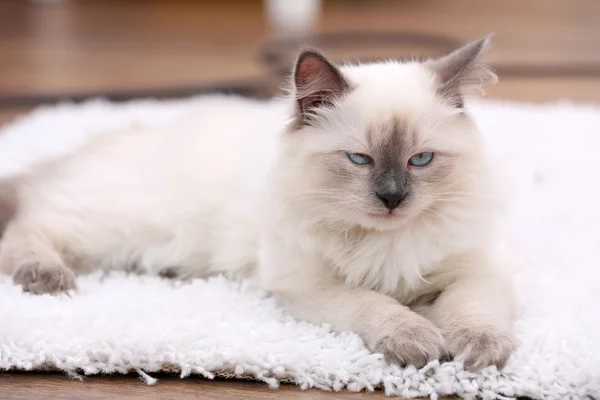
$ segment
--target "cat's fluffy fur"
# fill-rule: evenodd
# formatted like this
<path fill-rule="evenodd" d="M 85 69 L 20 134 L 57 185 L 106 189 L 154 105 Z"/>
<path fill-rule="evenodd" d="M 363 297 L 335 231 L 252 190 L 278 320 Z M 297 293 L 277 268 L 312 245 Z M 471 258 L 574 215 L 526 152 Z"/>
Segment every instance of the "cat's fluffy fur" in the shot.
<path fill-rule="evenodd" d="M 494 205 L 487 162 L 477 131 L 463 107 L 464 96 L 496 77 L 480 60 L 489 39 L 485 37 L 439 60 L 422 62 L 388 62 L 337 68 L 316 51 L 304 51 L 297 61 L 290 98 L 265 102 L 220 97 L 208 98 L 192 117 L 165 127 L 101 135 L 91 139 L 74 154 L 46 164 L 13 184 L 16 212 L 4 232 L 0 253 L 0 269 L 29 291 L 36 293 L 65 291 L 76 287 L 76 274 L 95 269 L 123 269 L 179 277 L 204 276 L 215 273 L 250 274 L 298 318 L 318 323 L 329 322 L 335 330 L 356 330 L 372 350 L 384 353 L 389 360 L 421 366 L 428 361 L 449 354 L 475 369 L 491 364 L 503 365 L 513 350 L 511 288 L 493 265 L 489 255 Z M 434 152 L 433 162 L 425 167 L 410 166 L 409 157 L 422 152 Z M 372 163 L 357 166 L 348 159 L 346 152 L 370 155 Z M 390 210 L 379 197 L 401 193 L 399 206 Z"/>

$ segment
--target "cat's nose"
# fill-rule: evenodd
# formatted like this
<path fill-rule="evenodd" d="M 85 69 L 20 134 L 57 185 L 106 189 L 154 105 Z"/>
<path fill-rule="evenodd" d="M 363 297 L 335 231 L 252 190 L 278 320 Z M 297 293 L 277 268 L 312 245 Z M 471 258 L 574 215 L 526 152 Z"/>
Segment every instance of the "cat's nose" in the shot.
<path fill-rule="evenodd" d="M 406 197 L 407 197 L 408 193 L 404 191 L 396 191 L 394 192 L 387 192 L 381 193 L 377 192 L 376 195 L 379 200 L 390 210 L 392 210 L 398 207 Z"/>

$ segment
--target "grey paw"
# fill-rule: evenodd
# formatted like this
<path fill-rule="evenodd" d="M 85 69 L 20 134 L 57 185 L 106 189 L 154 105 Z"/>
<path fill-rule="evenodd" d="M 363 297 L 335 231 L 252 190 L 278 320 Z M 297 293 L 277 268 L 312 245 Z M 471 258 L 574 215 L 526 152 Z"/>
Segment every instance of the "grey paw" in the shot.
<path fill-rule="evenodd" d="M 413 365 L 418 368 L 425 366 L 429 362 L 438 359 L 445 354 L 445 345 L 443 336 L 437 327 L 432 323 L 424 318 L 416 317 L 388 324 L 383 330 L 375 344 L 374 350 L 383 353 L 387 362 L 394 362 L 404 366 L 407 365 Z"/>
<path fill-rule="evenodd" d="M 22 264 L 16 268 L 13 277 L 13 281 L 17 284 L 22 285 L 24 291 L 36 294 L 44 294 L 46 293 L 55 294 L 68 291 L 76 288 L 76 276 L 70 269 L 63 265 L 52 263 L 45 263 L 37 261 L 33 261 Z"/>
<path fill-rule="evenodd" d="M 500 369 L 505 366 L 515 348 L 514 340 L 511 333 L 495 327 L 491 325 L 473 324 L 463 323 L 458 326 L 443 330 L 448 349 L 456 361 L 463 362 L 467 369 L 473 371 L 477 371 L 490 365 L 495 365 Z"/>

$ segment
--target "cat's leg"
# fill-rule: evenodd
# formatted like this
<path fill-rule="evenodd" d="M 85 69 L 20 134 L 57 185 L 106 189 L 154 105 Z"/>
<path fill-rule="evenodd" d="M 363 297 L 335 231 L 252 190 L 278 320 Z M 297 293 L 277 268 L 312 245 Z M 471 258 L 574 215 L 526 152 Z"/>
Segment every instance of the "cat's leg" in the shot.
<path fill-rule="evenodd" d="M 280 304 L 290 312 L 295 318 L 314 323 L 329 323 L 335 332 L 354 331 L 360 335 L 369 349 L 375 352 L 383 353 L 388 361 L 421 367 L 429 361 L 437 359 L 445 353 L 444 340 L 440 330 L 430 321 L 407 308 L 389 296 L 366 289 L 351 287 L 335 279 L 330 265 L 315 256 L 310 256 L 280 242 L 275 242 L 262 248 L 259 264 L 259 280 L 262 287 L 274 294 Z"/>
<path fill-rule="evenodd" d="M 432 306 L 423 311 L 423 315 L 435 322 L 441 329 L 446 341 L 447 348 L 457 361 L 462 361 L 469 370 L 478 370 L 489 365 L 504 367 L 515 347 L 515 340 L 513 335 L 514 297 L 510 281 L 490 267 L 485 257 L 480 254 L 469 254 L 447 260 L 443 266 L 445 276 L 450 277 L 445 288 Z"/>
<path fill-rule="evenodd" d="M 2 237 L 0 244 L 0 272 L 12 275 L 14 282 L 22 286 L 24 291 L 39 294 L 49 293 L 54 294 L 68 291 L 76 288 L 76 277 L 73 271 L 65 265 L 63 258 L 56 249 L 51 240 L 40 230 L 35 228 L 35 224 L 29 224 L 21 220 L 16 219 L 9 224 Z"/>
<path fill-rule="evenodd" d="M 445 354 L 444 340 L 440 331 L 433 323 L 402 305 L 390 297 L 370 290 L 349 287 L 341 284 L 316 287 L 311 290 L 296 291 L 292 290 L 274 292 L 278 300 L 295 318 L 314 323 L 329 323 L 336 332 L 353 331 L 359 334 L 370 350 L 384 354 L 386 360 L 404 365 L 413 365 L 420 368 L 430 361 L 438 359 Z"/>

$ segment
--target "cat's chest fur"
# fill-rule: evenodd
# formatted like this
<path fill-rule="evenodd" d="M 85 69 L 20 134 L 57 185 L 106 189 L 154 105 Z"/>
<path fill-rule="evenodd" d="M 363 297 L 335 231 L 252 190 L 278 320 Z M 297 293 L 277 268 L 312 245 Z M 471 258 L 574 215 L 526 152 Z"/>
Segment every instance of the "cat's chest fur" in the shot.
<path fill-rule="evenodd" d="M 453 253 L 465 250 L 474 243 L 460 235 L 453 235 L 446 230 L 423 226 L 417 226 L 412 229 L 396 232 L 342 233 L 322 232 L 313 236 L 312 244 L 333 267 L 337 276 L 351 286 L 368 288 L 394 297 L 401 301 L 411 301 L 423 291 L 425 286 L 430 286 L 426 276 L 436 270 L 444 259 Z"/>
<path fill-rule="evenodd" d="M 354 241 L 344 243 L 346 239 L 338 236 L 329 238 L 333 243 L 325 248 L 325 256 L 334 263 L 336 271 L 348 285 L 366 287 L 387 294 L 393 294 L 403 297 L 409 293 L 415 291 L 423 283 L 422 276 L 428 270 L 440 261 L 444 254 L 444 250 L 431 240 L 424 238 L 418 238 L 411 234 L 392 234 L 388 235 L 370 235 L 364 236 Z"/>

